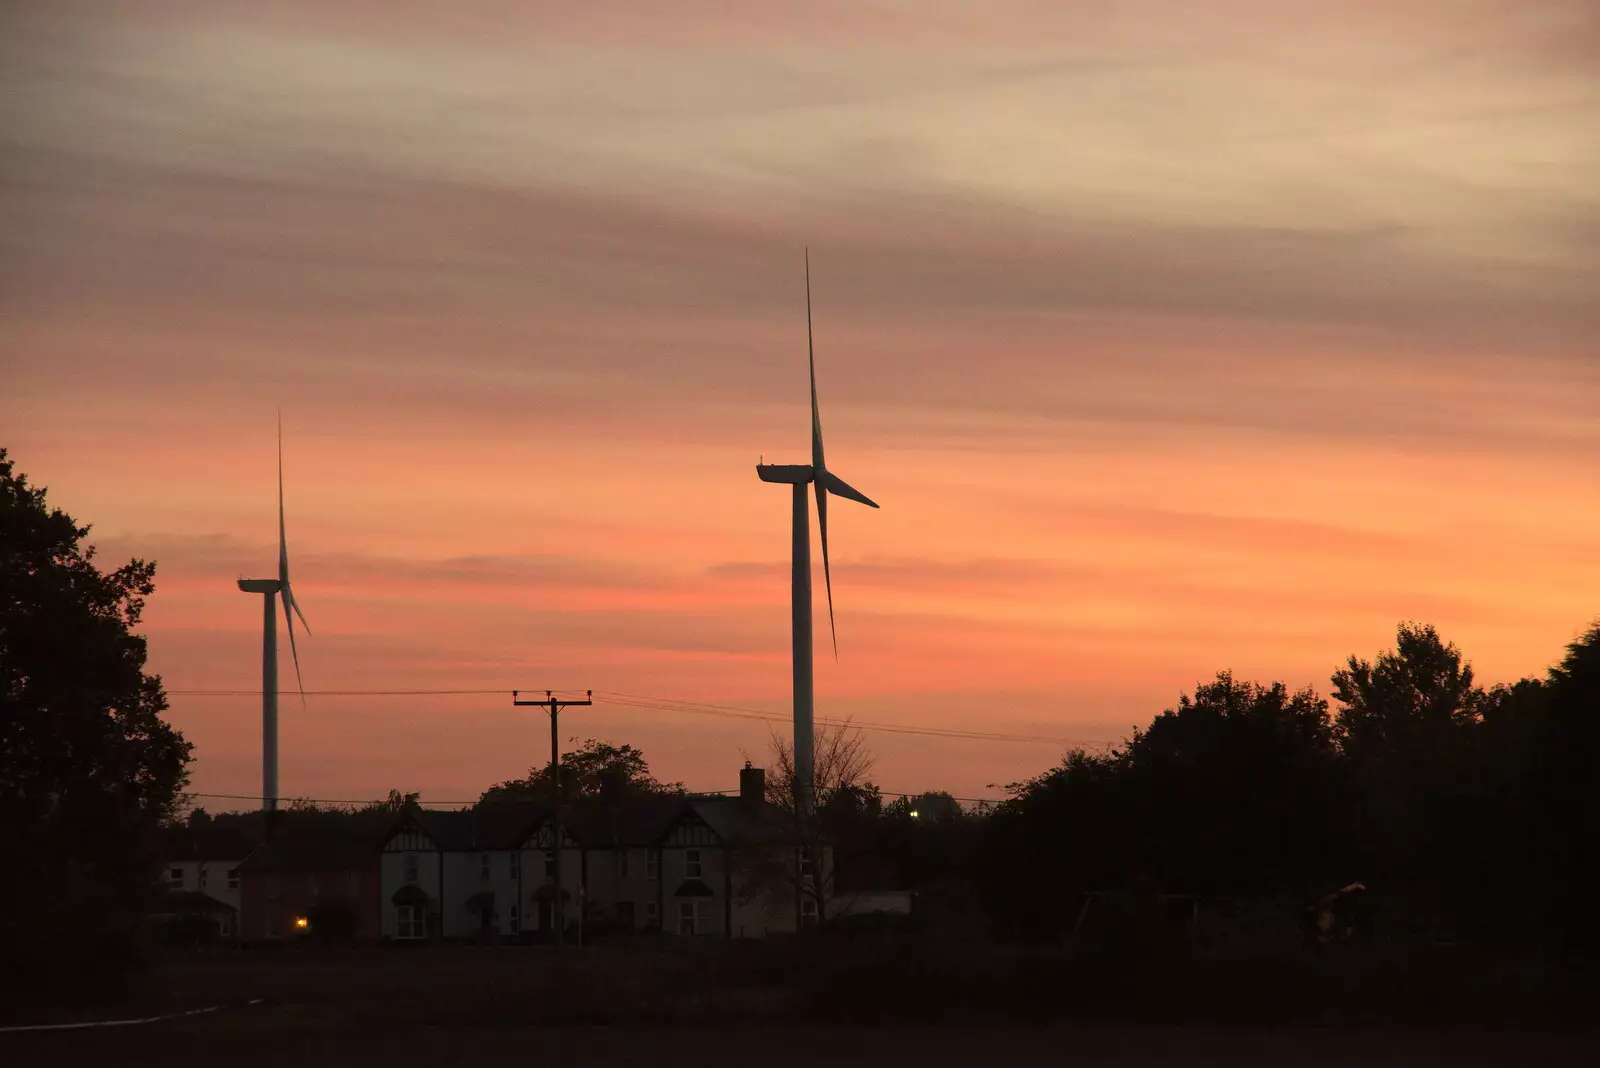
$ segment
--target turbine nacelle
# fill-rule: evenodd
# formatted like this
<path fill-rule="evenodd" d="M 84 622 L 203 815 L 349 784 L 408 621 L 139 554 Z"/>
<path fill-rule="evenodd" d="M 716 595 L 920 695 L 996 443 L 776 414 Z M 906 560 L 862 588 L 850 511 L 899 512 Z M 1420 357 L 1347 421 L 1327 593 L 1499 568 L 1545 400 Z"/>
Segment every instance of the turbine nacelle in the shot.
<path fill-rule="evenodd" d="M 244 592 L 271 595 L 276 595 L 282 587 L 278 580 L 260 579 L 251 580 L 239 579 L 238 584 L 239 589 Z"/>
<path fill-rule="evenodd" d="M 810 484 L 814 479 L 814 470 L 811 465 L 776 465 L 758 464 L 756 469 L 760 480 L 769 483 L 799 485 Z"/>

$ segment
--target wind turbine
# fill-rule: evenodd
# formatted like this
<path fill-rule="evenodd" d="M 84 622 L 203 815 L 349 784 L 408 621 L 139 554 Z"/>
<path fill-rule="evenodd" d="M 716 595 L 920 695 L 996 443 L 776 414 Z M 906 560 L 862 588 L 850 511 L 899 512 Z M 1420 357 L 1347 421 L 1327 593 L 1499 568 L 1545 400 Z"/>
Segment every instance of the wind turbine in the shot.
<path fill-rule="evenodd" d="M 815 492 L 834 653 L 837 659 L 837 641 L 831 592 L 831 574 L 828 550 L 827 517 L 827 495 L 841 496 L 878 509 L 878 505 L 826 468 L 817 396 L 809 280 L 809 256 L 807 248 L 805 263 L 806 297 L 811 409 L 811 464 L 801 465 L 756 465 L 759 478 L 765 482 L 792 485 L 792 644 L 794 701 L 793 740 L 798 807 L 808 812 L 812 800 L 814 768 L 814 710 L 809 510 L 806 486 L 812 484 Z"/>
<path fill-rule="evenodd" d="M 309 627 L 293 594 L 290 584 L 284 520 L 281 413 L 278 420 L 279 572 L 277 579 L 239 579 L 238 586 L 241 591 L 260 594 L 264 596 L 262 709 L 263 735 L 262 793 L 263 810 L 276 811 L 278 796 L 276 596 L 282 598 L 297 680 L 303 705 L 304 694 L 294 637 L 293 616 L 299 615 L 303 628 L 310 634 Z"/>

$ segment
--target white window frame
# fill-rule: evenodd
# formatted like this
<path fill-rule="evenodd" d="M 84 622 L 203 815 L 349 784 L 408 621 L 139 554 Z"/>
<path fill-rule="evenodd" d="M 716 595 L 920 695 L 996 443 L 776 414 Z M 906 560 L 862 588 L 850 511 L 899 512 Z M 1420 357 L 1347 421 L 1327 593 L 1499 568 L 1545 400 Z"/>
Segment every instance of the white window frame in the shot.
<path fill-rule="evenodd" d="M 696 901 L 691 899 L 679 901 L 677 932 L 679 936 L 696 936 L 699 932 L 698 928 L 699 912 Z M 688 929 L 684 930 L 687 924 Z"/>
<path fill-rule="evenodd" d="M 803 927 L 816 925 L 819 921 L 818 901 L 808 893 L 802 895 L 800 906 L 800 920 Z"/>
<path fill-rule="evenodd" d="M 418 940 L 426 937 L 426 918 L 421 905 L 408 904 L 396 906 L 396 939 L 401 940 Z"/>
<path fill-rule="evenodd" d="M 235 891 L 239 889 L 240 882 L 239 869 L 235 867 L 228 870 L 227 887 L 230 891 Z"/>
<path fill-rule="evenodd" d="M 628 850 L 620 848 L 617 852 L 617 874 L 619 879 L 624 879 L 628 878 L 629 870 L 629 861 Z"/>
<path fill-rule="evenodd" d="M 206 866 L 202 865 L 198 871 L 198 885 L 201 890 L 205 889 L 207 885 L 208 870 Z"/>
<path fill-rule="evenodd" d="M 416 853 L 408 853 L 404 855 L 403 866 L 403 879 L 406 884 L 418 884 L 420 876 L 420 856 Z"/>
<path fill-rule="evenodd" d="M 647 924 L 658 928 L 660 924 L 659 911 L 659 904 L 656 900 L 651 900 L 646 903 L 646 913 L 645 917 Z"/>
<path fill-rule="evenodd" d="M 684 858 L 685 870 L 685 879 L 703 879 L 703 861 L 702 850 L 698 848 L 690 848 L 685 850 Z"/>
<path fill-rule="evenodd" d="M 544 853 L 544 877 L 554 879 L 556 872 L 556 855 L 554 850 L 546 850 Z"/>
<path fill-rule="evenodd" d="M 646 864 L 646 876 L 649 881 L 658 881 L 660 877 L 660 851 L 652 849 L 647 851 Z"/>
<path fill-rule="evenodd" d="M 483 853 L 480 857 L 480 882 L 490 882 L 492 877 L 490 853 Z"/>

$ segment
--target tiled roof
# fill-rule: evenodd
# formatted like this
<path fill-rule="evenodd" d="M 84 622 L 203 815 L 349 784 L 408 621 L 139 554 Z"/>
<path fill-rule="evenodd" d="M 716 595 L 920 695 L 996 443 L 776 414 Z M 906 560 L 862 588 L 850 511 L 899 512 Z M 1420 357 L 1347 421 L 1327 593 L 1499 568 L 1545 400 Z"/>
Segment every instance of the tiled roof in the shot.
<path fill-rule="evenodd" d="M 234 906 L 198 891 L 169 891 L 156 897 L 151 903 L 150 912 L 155 915 L 170 915 L 184 913 L 226 912 L 231 913 L 238 911 Z"/>
<path fill-rule="evenodd" d="M 728 844 L 781 841 L 785 836 L 783 812 L 770 804 L 753 807 L 736 796 L 689 797 L 673 794 L 636 797 L 619 802 L 579 801 L 565 807 L 560 815 L 564 830 L 583 848 L 649 847 L 659 843 L 679 819 L 690 813 L 702 820 Z M 393 826 L 390 835 L 411 824 L 419 828 L 444 852 L 470 852 L 513 849 L 525 845 L 549 818 L 550 806 L 538 803 L 516 802 L 484 805 L 460 811 L 432 811 L 413 807 Z"/>
<path fill-rule="evenodd" d="M 379 846 L 366 836 L 354 837 L 321 835 L 276 838 L 266 843 L 244 860 L 240 867 L 244 871 L 330 871 L 363 870 L 376 868 L 379 858 Z"/>
<path fill-rule="evenodd" d="M 198 828 L 180 826 L 165 829 L 162 834 L 161 846 L 163 859 L 169 861 L 198 860 L 236 860 L 247 856 L 255 847 L 256 841 L 239 829 L 210 827 Z"/>
<path fill-rule="evenodd" d="M 768 803 L 754 805 L 737 796 L 722 796 L 693 799 L 688 802 L 689 808 L 705 822 L 723 842 L 730 845 L 777 842 L 786 838 L 785 815 L 782 810 Z"/>
<path fill-rule="evenodd" d="M 407 815 L 444 851 L 453 852 L 511 849 L 518 845 L 533 828 L 540 824 L 548 808 L 534 803 L 514 802 L 482 805 L 459 811 L 433 811 L 413 808 Z"/>

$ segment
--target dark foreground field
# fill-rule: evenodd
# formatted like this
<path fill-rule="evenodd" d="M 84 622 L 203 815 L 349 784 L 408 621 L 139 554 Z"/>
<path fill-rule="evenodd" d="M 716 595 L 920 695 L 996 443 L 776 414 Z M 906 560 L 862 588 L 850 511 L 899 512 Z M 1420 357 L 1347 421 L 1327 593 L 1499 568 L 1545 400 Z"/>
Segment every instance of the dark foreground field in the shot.
<path fill-rule="evenodd" d="M 73 1012 L 78 1019 L 138 1016 L 224 1004 L 222 1011 L 180 1020 L 116 1028 L 0 1034 L 0 1065 L 132 1064 L 262 1066 L 511 1063 L 537 1057 L 550 1064 L 779 1065 L 1107 1065 L 1572 1065 L 1597 1063 L 1593 1037 L 1572 1032 L 1573 1021 L 1508 1010 L 1528 982 L 1516 971 L 1501 976 L 1475 957 L 1417 963 L 1413 958 L 1292 959 L 1261 970 L 1170 971 L 1158 982 L 1059 971 L 1059 954 L 1028 957 L 881 945 L 844 948 L 711 947 L 702 952 L 646 948 L 570 950 L 560 961 L 546 948 L 453 947 L 282 951 L 174 957 L 157 966 L 121 1006 Z"/>
<path fill-rule="evenodd" d="M 1594 1065 L 1593 1046 L 1575 1038 L 1552 1036 L 1468 1036 L 1302 1031 L 1263 1032 L 1190 1029 L 1066 1028 L 711 1028 L 552 1028 L 503 1025 L 433 1026 L 403 1024 L 305 1028 L 270 1026 L 271 1010 L 261 1010 L 263 1027 L 242 1029 L 225 1020 L 111 1030 L 0 1036 L 0 1062 L 11 1066 L 110 1065 L 228 1065 L 232 1068 L 281 1068 L 285 1065 L 358 1066 L 493 1064 L 719 1066 L 916 1066 L 922 1068 L 1029 1065 L 1393 1066 L 1467 1068 L 1494 1065 Z"/>

